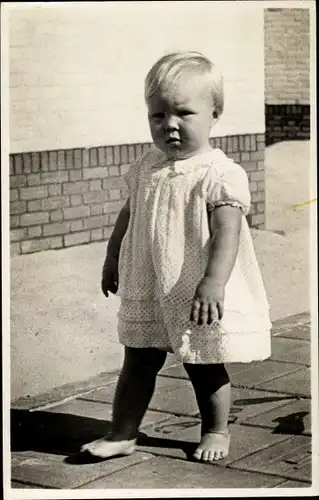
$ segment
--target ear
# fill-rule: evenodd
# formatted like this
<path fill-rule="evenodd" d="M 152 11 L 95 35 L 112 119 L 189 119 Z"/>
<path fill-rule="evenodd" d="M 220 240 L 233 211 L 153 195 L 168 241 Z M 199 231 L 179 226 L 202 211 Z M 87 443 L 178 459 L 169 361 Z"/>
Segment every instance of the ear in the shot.
<path fill-rule="evenodd" d="M 218 112 L 215 110 L 213 110 L 212 115 L 214 120 L 218 119 Z"/>

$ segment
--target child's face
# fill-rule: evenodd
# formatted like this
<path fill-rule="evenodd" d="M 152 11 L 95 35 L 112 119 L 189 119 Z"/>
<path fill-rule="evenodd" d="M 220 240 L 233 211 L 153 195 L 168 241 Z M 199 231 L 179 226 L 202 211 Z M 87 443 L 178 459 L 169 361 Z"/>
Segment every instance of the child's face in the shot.
<path fill-rule="evenodd" d="M 213 113 L 214 109 L 212 103 L 207 82 L 204 77 L 184 76 L 178 80 L 178 82 L 164 89 L 160 89 L 151 96 L 148 101 L 148 115 L 151 133 L 155 145 L 166 154 L 168 158 L 177 160 L 187 158 L 197 153 L 206 151 L 210 149 L 209 140 L 210 131 L 213 124 Z"/>

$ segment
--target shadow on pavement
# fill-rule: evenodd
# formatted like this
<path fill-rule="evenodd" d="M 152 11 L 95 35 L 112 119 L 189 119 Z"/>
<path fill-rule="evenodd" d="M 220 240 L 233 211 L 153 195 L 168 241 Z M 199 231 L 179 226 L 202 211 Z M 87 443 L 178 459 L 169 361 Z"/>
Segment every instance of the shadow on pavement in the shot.
<path fill-rule="evenodd" d="M 11 452 L 32 451 L 66 456 L 64 462 L 72 464 L 92 463 L 102 461 L 84 453 L 80 453 L 80 449 L 83 444 L 99 438 L 108 432 L 111 424 L 109 421 L 69 414 L 55 413 L 48 411 L 35 411 L 11 409 Z M 140 432 L 138 438 L 138 445 L 142 447 L 163 448 L 181 449 L 189 460 L 195 451 L 194 443 L 158 437 L 152 437 Z M 301 434 L 305 428 L 303 420 L 308 412 L 300 412 L 277 418 L 274 422 L 278 423 L 272 433 L 279 434 Z M 238 399 L 233 402 L 229 423 L 234 423 L 237 419 L 236 414 L 241 412 L 244 406 L 287 399 L 292 397 L 272 396 L 271 397 L 259 398 Z M 183 423 L 185 429 L 199 424 L 192 419 Z"/>
<path fill-rule="evenodd" d="M 273 421 L 277 423 L 277 425 L 273 432 L 275 434 L 288 434 L 299 435 L 303 433 L 305 429 L 304 418 L 310 413 L 305 411 L 301 411 L 303 412 L 298 412 L 274 419 Z"/>
<path fill-rule="evenodd" d="M 89 440 L 94 440 L 108 432 L 111 422 L 68 414 L 51 413 L 44 411 L 37 411 L 31 412 L 27 410 L 17 410 L 15 409 L 11 411 L 11 451 L 13 452 L 30 450 L 55 454 L 66 455 L 76 453 L 82 445 Z"/>
<path fill-rule="evenodd" d="M 291 396 L 283 396 L 279 395 L 281 396 L 269 396 L 243 399 L 238 399 L 233 401 L 233 403 L 234 407 L 239 406 L 239 407 L 244 406 L 257 404 L 280 401 L 287 399 L 287 400 L 291 400 Z"/>
<path fill-rule="evenodd" d="M 31 412 L 27 410 L 17 410 L 15 409 L 11 411 L 11 452 L 33 451 L 66 456 L 63 462 L 71 464 L 86 464 L 104 461 L 93 457 L 87 453 L 80 453 L 81 446 L 89 441 L 99 438 L 107 433 L 110 428 L 110 422 L 102 420 L 67 414 L 52 413 L 45 411 L 37 411 Z M 138 445 L 143 446 L 161 448 L 177 448 L 185 452 L 186 457 L 191 457 L 195 449 L 195 444 L 171 439 L 148 437 L 147 434 L 140 432 L 138 438 Z"/>

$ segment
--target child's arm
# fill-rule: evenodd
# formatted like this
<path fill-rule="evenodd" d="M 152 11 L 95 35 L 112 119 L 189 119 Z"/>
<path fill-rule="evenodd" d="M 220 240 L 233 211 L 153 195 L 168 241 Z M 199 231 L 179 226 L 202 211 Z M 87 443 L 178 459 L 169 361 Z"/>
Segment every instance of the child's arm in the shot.
<path fill-rule="evenodd" d="M 126 203 L 120 211 L 118 216 L 112 233 L 107 247 L 107 253 L 106 258 L 113 257 L 118 259 L 120 251 L 121 244 L 129 223 L 130 213 L 129 202 L 129 198 Z"/>
<path fill-rule="evenodd" d="M 224 289 L 234 266 L 238 251 L 240 231 L 241 231 L 242 213 L 239 208 L 227 205 L 216 208 L 211 214 L 210 219 L 211 233 L 214 235 L 212 240 L 211 251 L 208 263 L 204 277 L 198 286 L 195 293 L 191 314 L 191 320 L 199 324 L 210 324 L 213 320 L 217 318 L 221 319 L 223 315 Z"/>
<path fill-rule="evenodd" d="M 130 214 L 129 203 L 129 198 L 126 204 L 121 210 L 118 216 L 107 247 L 107 251 L 102 272 L 102 281 L 101 285 L 104 295 L 108 298 L 108 292 L 116 293 L 118 288 L 118 262 L 121 245 L 129 223 Z"/>

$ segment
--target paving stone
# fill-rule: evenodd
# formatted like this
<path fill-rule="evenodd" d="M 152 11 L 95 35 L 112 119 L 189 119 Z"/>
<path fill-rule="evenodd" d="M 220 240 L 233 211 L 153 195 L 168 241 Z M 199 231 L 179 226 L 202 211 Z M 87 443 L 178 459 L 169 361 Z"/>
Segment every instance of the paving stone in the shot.
<path fill-rule="evenodd" d="M 178 378 L 189 380 L 187 373 L 184 368 L 182 363 L 174 366 L 171 366 L 163 369 L 160 373 L 161 376 L 165 376 L 169 377 Z M 249 372 L 256 364 L 250 363 L 234 363 L 226 365 L 227 369 L 232 380 L 238 374 L 245 372 Z"/>
<path fill-rule="evenodd" d="M 233 386 L 252 388 L 256 387 L 256 385 L 302 369 L 302 367 L 294 363 L 289 363 L 269 360 L 261 362 L 245 363 L 236 363 L 227 365 L 227 367 Z M 167 377 L 177 378 L 189 381 L 188 376 L 182 364 L 172 366 L 162 370 L 160 376 Z"/>
<path fill-rule="evenodd" d="M 286 404 L 292 401 L 293 397 L 283 393 L 279 393 L 263 391 L 259 391 L 254 389 L 246 389 L 233 387 L 232 392 L 232 402 L 230 414 L 232 421 L 236 419 L 236 423 L 241 423 L 245 422 L 247 418 L 255 416 Z"/>
<path fill-rule="evenodd" d="M 21 483 L 14 481 L 12 481 L 11 484 L 11 488 L 14 489 L 34 489 L 37 488 L 33 485 Z"/>
<path fill-rule="evenodd" d="M 264 383 L 256 386 L 259 388 L 271 391 L 278 391 L 289 394 L 297 396 L 307 397 L 311 397 L 311 373 L 309 368 L 305 368 L 294 373 L 286 375 L 277 379 Z"/>
<path fill-rule="evenodd" d="M 149 408 L 150 410 L 166 412 L 172 414 L 183 415 L 193 415 L 198 413 L 197 405 L 193 389 L 190 382 L 177 379 L 162 377 L 158 377 L 157 380 L 155 393 L 151 401 Z M 89 398 L 93 401 L 108 402 L 112 402 L 114 394 L 115 386 L 110 385 L 98 391 L 92 392 L 89 396 L 85 396 L 85 399 Z"/>
<path fill-rule="evenodd" d="M 199 418 L 189 417 L 179 417 L 172 415 L 167 421 L 154 426 L 146 430 L 138 439 L 138 450 L 145 452 L 168 457 L 186 459 L 192 455 L 200 438 L 200 426 L 201 422 Z"/>
<path fill-rule="evenodd" d="M 310 342 L 304 340 L 283 338 L 284 337 L 272 337 L 272 353 L 271 360 L 289 362 L 291 362 L 303 365 L 310 365 Z"/>
<path fill-rule="evenodd" d="M 249 456 L 231 464 L 231 468 L 237 468 L 242 470 L 259 472 L 261 473 L 278 475 L 290 479 L 301 481 L 306 481 L 311 482 L 311 438 L 304 436 L 294 436 L 286 440 Z"/>
<path fill-rule="evenodd" d="M 254 388 L 261 383 L 266 382 L 287 374 L 295 372 L 303 368 L 301 366 L 291 363 L 287 363 L 275 361 L 268 360 L 263 362 L 255 363 L 250 365 L 250 369 L 243 370 L 233 375 L 233 377 L 231 378 L 233 386 L 238 386 L 250 388 Z"/>
<path fill-rule="evenodd" d="M 247 419 L 245 423 L 248 425 L 252 424 L 253 425 L 265 427 L 273 429 L 276 434 L 296 434 L 311 435 L 311 404 L 309 399 L 302 399 L 300 400 L 296 400 L 286 405 L 278 407 L 270 411 Z"/>
<path fill-rule="evenodd" d="M 162 369 L 162 370 L 173 365 L 181 364 L 181 360 L 180 359 L 176 354 L 172 353 L 168 353 L 167 356 L 164 366 Z"/>
<path fill-rule="evenodd" d="M 249 363 L 233 363 L 225 364 L 232 382 L 236 380 L 237 375 L 246 372 L 250 371 L 251 369 L 257 365 L 257 363 L 256 362 L 253 362 Z"/>
<path fill-rule="evenodd" d="M 75 399 L 70 401 L 44 410 L 49 413 L 68 414 L 79 416 L 89 417 L 93 419 L 104 420 L 110 421 L 112 414 L 112 405 L 107 403 L 102 403 L 87 401 L 79 399 Z"/>
<path fill-rule="evenodd" d="M 153 456 L 145 453 L 137 452 L 129 456 L 92 463 L 80 463 L 75 456 L 66 457 L 62 455 L 56 455 L 29 451 L 14 453 L 12 459 L 12 479 L 15 481 L 23 481 L 44 487 L 63 489 L 71 489 L 76 488 L 86 483 L 114 473 L 115 472 L 125 470 L 125 468 L 142 462 L 143 464 Z"/>
<path fill-rule="evenodd" d="M 157 382 L 156 391 L 150 404 L 149 409 L 154 411 L 165 412 L 168 414 L 192 416 L 197 416 L 199 412 L 191 382 L 175 378 L 158 377 Z M 254 390 L 233 388 L 232 398 L 233 402 L 231 412 L 231 419 L 237 419 L 242 422 L 248 416 L 255 415 L 268 410 L 285 403 L 293 398 L 284 394 L 280 394 Z M 80 399 L 112 403 L 115 387 L 110 385 L 94 392 Z"/>
<path fill-rule="evenodd" d="M 162 457 L 158 457 L 136 466 L 131 467 L 107 477 L 93 482 L 81 488 L 97 489 L 114 488 L 146 488 L 201 488 L 240 488 L 275 487 L 281 480 L 273 476 L 249 473 L 242 471 L 218 467 L 210 464 L 202 464 L 173 459 Z"/>
<path fill-rule="evenodd" d="M 86 417 L 72 414 L 65 414 L 43 411 L 36 411 L 16 415 L 14 412 L 11 421 L 11 447 L 12 451 L 28 450 L 29 449 L 52 453 L 68 454 L 75 451 L 85 442 L 98 438 L 107 433 L 110 427 L 110 422 L 103 420 Z"/>
<path fill-rule="evenodd" d="M 188 380 L 183 380 L 161 377 L 157 379 L 156 390 L 150 404 L 150 409 L 163 411 L 177 415 L 194 415 L 198 414 L 198 408 L 193 388 L 191 384 Z"/>
<path fill-rule="evenodd" d="M 280 330 L 284 331 L 298 325 L 302 325 L 307 323 L 309 324 L 311 320 L 311 316 L 309 312 L 305 312 L 290 316 L 289 316 L 285 318 L 275 321 L 273 325 L 272 332 L 275 333 Z"/>
<path fill-rule="evenodd" d="M 93 419 L 101 420 L 110 422 L 112 418 L 112 405 L 108 403 L 101 403 L 77 399 L 48 409 L 47 412 L 63 414 L 69 414 L 87 417 Z M 148 410 L 145 416 L 141 427 L 142 429 L 149 426 L 162 421 L 167 420 L 168 416 L 161 412 L 157 412 Z"/>
<path fill-rule="evenodd" d="M 164 376 L 189 380 L 187 373 L 184 368 L 182 362 L 178 364 L 173 366 L 164 367 L 159 374 L 160 376 Z"/>
<path fill-rule="evenodd" d="M 296 326 L 290 329 L 282 331 L 281 330 L 275 334 L 275 336 L 294 339 L 308 340 L 308 342 L 311 338 L 311 325 L 309 324 L 304 324 L 306 325 L 302 325 Z"/>
<path fill-rule="evenodd" d="M 59 403 L 62 400 L 90 390 L 95 389 L 108 384 L 109 383 L 115 383 L 118 377 L 118 372 L 110 373 L 102 373 L 88 380 L 66 384 L 52 389 L 51 391 L 30 397 L 23 397 L 11 402 L 11 408 L 25 410 L 41 408 L 49 404 Z"/>
<path fill-rule="evenodd" d="M 195 450 L 200 440 L 200 431 L 201 426 L 200 422 L 191 417 L 178 417 L 172 416 L 170 420 L 152 427 L 145 432 L 146 436 L 141 437 L 138 442 L 139 450 L 158 455 L 186 459 L 191 457 Z M 225 466 L 243 457 L 281 441 L 288 439 L 286 435 L 280 435 L 272 434 L 269 430 L 242 425 L 230 424 L 231 439 L 230 452 L 228 457 L 215 463 L 219 466 Z"/>
<path fill-rule="evenodd" d="M 276 486 L 276 488 L 310 488 L 311 486 L 311 485 L 300 481 L 288 480 Z M 305 493 L 307 494 L 307 490 Z"/>

